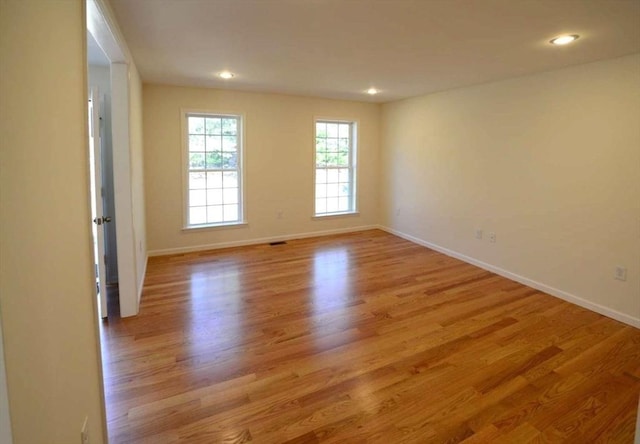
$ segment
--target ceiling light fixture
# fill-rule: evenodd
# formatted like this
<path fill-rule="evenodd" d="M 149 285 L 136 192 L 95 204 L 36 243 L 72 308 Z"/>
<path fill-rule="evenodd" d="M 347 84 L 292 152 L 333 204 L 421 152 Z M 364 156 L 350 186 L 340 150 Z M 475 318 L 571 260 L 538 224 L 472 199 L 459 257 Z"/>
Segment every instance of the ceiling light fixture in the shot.
<path fill-rule="evenodd" d="M 377 89 L 373 88 L 369 88 L 366 92 L 368 93 L 366 94 L 373 95 L 378 94 L 379 91 Z"/>
<path fill-rule="evenodd" d="M 235 75 L 232 73 L 228 71 L 223 71 L 219 73 L 219 77 L 223 78 L 224 79 L 230 79 L 234 77 Z"/>
<path fill-rule="evenodd" d="M 561 45 L 566 45 L 573 42 L 579 38 L 579 35 L 575 34 L 573 35 L 562 35 L 554 38 L 550 40 L 550 43 L 554 45 L 563 46 Z"/>

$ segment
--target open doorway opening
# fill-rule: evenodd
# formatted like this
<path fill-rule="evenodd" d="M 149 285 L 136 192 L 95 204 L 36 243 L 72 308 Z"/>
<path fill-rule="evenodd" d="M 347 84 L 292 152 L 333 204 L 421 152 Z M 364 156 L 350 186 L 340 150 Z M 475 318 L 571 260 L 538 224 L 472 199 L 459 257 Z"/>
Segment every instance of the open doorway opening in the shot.
<path fill-rule="evenodd" d="M 119 312 L 121 317 L 133 316 L 138 313 L 143 278 L 146 265 L 146 248 L 144 220 L 144 194 L 141 188 L 143 177 L 141 156 L 142 150 L 141 125 L 141 83 L 135 66 L 114 17 L 107 0 L 86 0 L 87 12 L 87 29 L 109 62 L 111 121 L 111 141 L 113 168 L 113 175 L 106 174 L 107 180 L 113 178 L 113 197 L 114 213 L 109 215 L 117 225 L 114 236 L 111 227 L 107 225 L 107 248 L 117 245 L 117 254 L 108 255 L 105 273 L 112 282 L 113 271 L 117 270 Z"/>
<path fill-rule="evenodd" d="M 111 74 L 110 61 L 90 33 L 87 32 L 87 53 L 88 66 L 90 158 L 92 209 L 96 279 L 98 299 L 99 315 L 102 319 L 110 316 L 119 315 L 119 305 L 117 299 L 118 274 L 115 207 L 114 190 L 113 154 L 111 122 Z M 110 294 L 112 300 L 108 300 Z"/>

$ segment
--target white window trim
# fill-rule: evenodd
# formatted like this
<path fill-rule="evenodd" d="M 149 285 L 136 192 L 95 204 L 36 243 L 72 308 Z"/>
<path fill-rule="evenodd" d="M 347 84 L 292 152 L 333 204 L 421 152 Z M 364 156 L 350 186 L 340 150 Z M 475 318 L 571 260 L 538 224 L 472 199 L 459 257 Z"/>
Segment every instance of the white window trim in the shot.
<path fill-rule="evenodd" d="M 242 112 L 222 111 L 223 112 L 207 109 L 186 109 L 182 108 L 180 112 L 182 146 L 181 155 L 182 159 L 181 163 L 182 191 L 182 211 L 183 215 L 182 228 L 183 231 L 232 228 L 248 226 L 247 217 L 247 212 L 245 167 L 246 163 L 245 160 L 246 142 L 245 135 L 246 117 Z M 189 151 L 188 142 L 188 125 L 187 121 L 188 115 L 199 115 L 226 116 L 239 118 L 240 127 L 238 134 L 240 144 L 239 169 L 240 174 L 239 187 L 239 198 L 240 200 L 239 211 L 240 216 L 238 221 L 207 224 L 193 225 L 188 225 L 189 197 L 189 166 L 188 155 Z"/>
<path fill-rule="evenodd" d="M 359 178 L 357 161 L 358 157 L 358 137 L 359 123 L 358 119 L 328 117 L 322 116 L 314 116 L 312 124 L 312 164 L 313 170 L 312 193 L 312 220 L 318 220 L 345 217 L 359 215 L 358 176 Z M 315 213 L 316 190 L 316 123 L 319 121 L 324 122 L 347 123 L 352 125 L 352 146 L 350 151 L 351 169 L 351 182 L 352 188 L 351 201 L 351 210 L 346 211 L 318 214 Z"/>

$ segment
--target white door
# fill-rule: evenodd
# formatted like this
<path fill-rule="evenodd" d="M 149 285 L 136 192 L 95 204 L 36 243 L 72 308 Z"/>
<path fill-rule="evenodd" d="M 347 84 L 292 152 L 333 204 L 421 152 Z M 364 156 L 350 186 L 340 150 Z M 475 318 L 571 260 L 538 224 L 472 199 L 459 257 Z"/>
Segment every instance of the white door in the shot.
<path fill-rule="evenodd" d="M 107 317 L 107 310 L 105 260 L 104 235 L 104 224 L 110 222 L 111 218 L 103 214 L 103 196 L 101 151 L 100 128 L 100 99 L 98 88 L 92 88 L 89 101 L 89 133 L 91 188 L 91 202 L 93 225 L 94 253 L 99 314 L 103 318 Z"/>

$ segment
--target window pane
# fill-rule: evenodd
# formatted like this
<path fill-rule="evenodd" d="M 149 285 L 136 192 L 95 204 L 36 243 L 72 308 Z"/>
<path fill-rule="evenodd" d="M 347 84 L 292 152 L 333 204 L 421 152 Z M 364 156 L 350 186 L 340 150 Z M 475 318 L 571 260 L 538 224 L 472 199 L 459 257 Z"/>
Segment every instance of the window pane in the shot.
<path fill-rule="evenodd" d="M 326 211 L 326 199 L 322 198 L 320 199 L 316 199 L 316 213 L 325 213 Z"/>
<path fill-rule="evenodd" d="M 193 169 L 204 168 L 205 164 L 205 160 L 204 153 L 190 153 L 189 156 L 190 161 L 189 162 L 189 167 Z"/>
<path fill-rule="evenodd" d="M 331 153 L 327 153 L 325 157 L 327 166 L 332 167 L 338 166 L 338 153 L 334 152 L 329 152 Z"/>
<path fill-rule="evenodd" d="M 212 152 L 207 152 L 206 157 L 206 164 L 207 168 L 215 168 L 217 169 L 222 168 L 222 164 L 223 160 L 222 157 L 222 153 L 218 151 L 214 151 Z"/>
<path fill-rule="evenodd" d="M 337 197 L 339 194 L 339 185 L 337 184 L 333 184 L 329 183 L 327 186 L 327 196 L 332 197 Z"/>
<path fill-rule="evenodd" d="M 222 186 L 222 173 L 220 172 L 208 172 L 207 175 L 207 180 L 206 184 L 207 188 L 221 188 Z"/>
<path fill-rule="evenodd" d="M 328 137 L 337 138 L 338 136 L 338 124 L 334 123 L 327 123 L 327 135 Z"/>
<path fill-rule="evenodd" d="M 233 152 L 229 153 L 230 152 L 223 152 L 222 155 L 222 168 L 227 169 L 236 169 L 237 167 L 237 153 Z"/>
<path fill-rule="evenodd" d="M 327 170 L 327 182 L 330 183 L 335 183 L 339 182 L 339 170 L 335 169 L 331 169 Z"/>
<path fill-rule="evenodd" d="M 207 194 L 206 190 L 191 190 L 189 193 L 189 206 L 205 206 L 207 203 Z"/>
<path fill-rule="evenodd" d="M 222 147 L 222 141 L 221 136 L 206 136 L 205 140 L 206 144 L 206 151 L 221 151 Z"/>
<path fill-rule="evenodd" d="M 348 150 L 349 148 L 349 139 L 345 138 L 340 138 L 338 142 L 338 146 L 340 150 Z"/>
<path fill-rule="evenodd" d="M 202 117 L 188 117 L 189 134 L 203 134 L 204 132 L 204 118 Z"/>
<path fill-rule="evenodd" d="M 347 211 L 350 209 L 349 206 L 349 198 L 347 197 L 341 197 L 337 200 L 339 200 L 338 206 L 339 210 L 337 211 Z"/>
<path fill-rule="evenodd" d="M 223 134 L 227 135 L 228 134 L 236 134 L 237 132 L 237 120 L 232 118 L 227 118 L 222 120 L 222 126 Z"/>
<path fill-rule="evenodd" d="M 348 166 L 349 164 L 349 158 L 348 153 L 339 153 L 337 157 L 337 165 L 340 166 Z"/>
<path fill-rule="evenodd" d="M 211 206 L 207 207 L 207 222 L 210 223 L 218 223 L 223 221 L 222 207 L 221 205 L 217 205 L 215 206 Z"/>
<path fill-rule="evenodd" d="M 349 170 L 345 168 L 343 168 L 338 170 L 339 172 L 339 181 L 342 182 L 347 182 L 350 180 L 349 177 Z"/>
<path fill-rule="evenodd" d="M 235 151 L 236 149 L 237 141 L 237 137 L 235 136 L 223 136 L 223 142 L 222 148 L 223 146 L 223 151 Z"/>
<path fill-rule="evenodd" d="M 236 188 L 224 188 L 223 193 L 223 200 L 224 204 L 236 204 L 238 201 L 238 189 Z"/>
<path fill-rule="evenodd" d="M 205 143 L 204 136 L 198 135 L 190 135 L 189 138 L 189 151 L 198 151 L 200 152 L 205 151 Z"/>
<path fill-rule="evenodd" d="M 316 169 L 316 184 L 325 183 L 327 178 L 327 170 L 323 169 Z"/>
<path fill-rule="evenodd" d="M 202 224 L 207 222 L 207 212 L 206 207 L 190 207 L 189 210 L 189 224 Z"/>
<path fill-rule="evenodd" d="M 327 155 L 323 153 L 316 153 L 316 166 L 319 167 L 326 166 L 327 164 Z"/>
<path fill-rule="evenodd" d="M 350 125 L 348 124 L 340 124 L 339 127 L 339 137 L 344 138 L 349 138 L 350 136 Z"/>
<path fill-rule="evenodd" d="M 207 205 L 219 205 L 223 203 L 223 190 L 221 189 L 210 189 L 208 190 L 207 191 Z"/>
<path fill-rule="evenodd" d="M 327 146 L 325 138 L 317 138 L 316 141 L 316 150 L 319 151 L 325 151 Z"/>
<path fill-rule="evenodd" d="M 237 221 L 238 219 L 238 206 L 235 204 L 231 205 L 224 205 L 224 215 L 223 220 L 226 221 Z"/>
<path fill-rule="evenodd" d="M 323 138 L 327 136 L 327 127 L 326 123 L 322 123 L 318 122 L 316 124 L 316 137 L 320 137 Z"/>
<path fill-rule="evenodd" d="M 207 185 L 205 177 L 205 173 L 199 172 L 197 173 L 189 173 L 189 189 L 204 189 Z"/>
<path fill-rule="evenodd" d="M 327 203 L 327 212 L 331 213 L 332 212 L 338 212 L 339 210 L 339 199 L 336 197 L 330 197 L 326 199 Z"/>
<path fill-rule="evenodd" d="M 319 184 L 317 185 L 316 186 L 316 198 L 321 198 L 326 197 L 326 185 L 324 184 Z"/>
<path fill-rule="evenodd" d="M 339 196 L 349 196 L 349 191 L 350 187 L 349 183 L 342 183 L 340 184 L 339 185 Z"/>
<path fill-rule="evenodd" d="M 218 135 L 222 133 L 221 128 L 222 127 L 220 118 L 206 118 L 206 133 L 209 134 L 214 134 Z"/>
<path fill-rule="evenodd" d="M 234 188 L 238 187 L 238 173 L 236 172 L 223 172 L 225 173 L 220 173 L 218 174 L 223 174 L 224 180 L 224 187 L 234 187 Z"/>
<path fill-rule="evenodd" d="M 334 152 L 338 150 L 338 139 L 334 138 L 328 138 L 327 141 L 327 150 L 330 151 L 334 151 Z"/>

